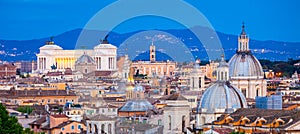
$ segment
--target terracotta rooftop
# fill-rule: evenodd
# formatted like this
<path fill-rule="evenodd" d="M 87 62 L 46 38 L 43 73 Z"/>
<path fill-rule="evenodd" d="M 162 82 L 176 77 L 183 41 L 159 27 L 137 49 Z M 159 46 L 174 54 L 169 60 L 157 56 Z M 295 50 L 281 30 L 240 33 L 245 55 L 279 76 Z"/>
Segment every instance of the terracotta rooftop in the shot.
<path fill-rule="evenodd" d="M 53 128 L 61 128 L 74 122 L 75 122 L 77 121 L 67 121 L 65 122 L 64 122 L 60 124 Z M 84 125 L 86 124 L 81 123 L 83 122 L 77 122 L 82 124 Z"/>
<path fill-rule="evenodd" d="M 97 114 L 99 115 L 95 115 L 93 116 L 87 117 L 88 120 L 97 121 L 110 121 L 115 119 L 102 114 Z"/>
<path fill-rule="evenodd" d="M 40 125 L 44 123 L 45 121 L 46 123 L 46 116 L 44 116 L 40 118 L 35 120 L 36 121 L 34 121 L 30 123 L 28 124 L 30 125 L 34 125 L 32 124 L 36 125 Z"/>
<path fill-rule="evenodd" d="M 64 114 L 55 114 L 50 116 L 53 116 L 51 117 L 58 118 L 67 118 L 69 117 Z"/>
<path fill-rule="evenodd" d="M 76 95 L 73 91 L 61 90 L 43 90 L 39 89 L 25 90 L 18 90 L 13 89 L 9 90 L 0 90 L 0 97 L 7 98 L 12 98 L 23 97 L 27 97 L 44 96 L 76 96 Z"/>
<path fill-rule="evenodd" d="M 178 93 L 173 93 L 173 94 L 163 97 L 160 99 L 171 100 L 188 100 L 180 94 Z"/>
<path fill-rule="evenodd" d="M 272 110 L 266 109 L 248 108 L 242 108 L 229 115 L 230 117 L 234 119 L 233 122 L 235 122 L 239 120 L 239 119 L 243 117 L 248 117 L 246 118 L 250 119 L 250 123 L 254 122 L 256 119 L 257 118 L 262 118 L 266 120 L 266 122 L 262 124 L 265 125 L 270 123 L 277 119 L 281 119 L 285 121 L 286 122 L 278 127 L 281 128 L 285 128 L 290 126 L 300 121 L 300 111 L 296 110 Z M 222 115 L 217 121 L 220 121 L 227 117 L 226 115 Z"/>

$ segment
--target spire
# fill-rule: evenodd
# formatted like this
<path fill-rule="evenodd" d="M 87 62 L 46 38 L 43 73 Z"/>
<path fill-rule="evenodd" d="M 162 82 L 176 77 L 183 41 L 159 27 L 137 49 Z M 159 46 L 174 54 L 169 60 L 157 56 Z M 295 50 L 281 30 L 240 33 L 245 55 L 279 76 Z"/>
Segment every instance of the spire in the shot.
<path fill-rule="evenodd" d="M 242 22 L 242 30 L 241 35 L 246 35 L 245 28 L 245 24 L 246 23 Z"/>

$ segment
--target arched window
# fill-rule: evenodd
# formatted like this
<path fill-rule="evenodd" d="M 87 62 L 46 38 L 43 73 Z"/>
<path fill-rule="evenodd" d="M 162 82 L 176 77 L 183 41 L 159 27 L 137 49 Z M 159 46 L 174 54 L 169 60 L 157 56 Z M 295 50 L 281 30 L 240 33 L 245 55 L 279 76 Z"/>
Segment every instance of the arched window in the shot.
<path fill-rule="evenodd" d="M 185 130 L 185 116 L 182 116 L 182 132 L 186 131 Z"/>
<path fill-rule="evenodd" d="M 96 124 L 94 124 L 94 133 L 98 133 L 98 129 Z"/>
<path fill-rule="evenodd" d="M 110 124 L 108 124 L 108 134 L 111 134 L 112 132 L 112 127 L 111 129 L 112 125 Z"/>
<path fill-rule="evenodd" d="M 89 126 L 90 133 L 92 133 L 92 125 L 90 123 Z"/>
<path fill-rule="evenodd" d="M 105 133 L 105 124 L 102 124 L 101 127 L 101 134 L 102 132 Z"/>

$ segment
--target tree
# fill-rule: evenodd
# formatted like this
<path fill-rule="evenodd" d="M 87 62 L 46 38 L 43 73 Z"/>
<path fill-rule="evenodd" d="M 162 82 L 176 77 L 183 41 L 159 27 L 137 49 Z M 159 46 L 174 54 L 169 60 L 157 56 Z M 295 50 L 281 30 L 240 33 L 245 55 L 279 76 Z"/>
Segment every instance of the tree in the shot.
<path fill-rule="evenodd" d="M 20 112 L 29 114 L 35 109 L 29 106 L 24 106 L 26 107 L 22 106 L 20 108 L 19 106 L 16 110 Z"/>
<path fill-rule="evenodd" d="M 23 132 L 22 134 L 34 134 L 34 133 L 33 130 L 32 132 L 30 128 L 26 128 Z"/>
<path fill-rule="evenodd" d="M 0 134 L 21 134 L 23 130 L 23 128 L 18 122 L 17 118 L 13 116 L 9 116 L 8 113 L 8 112 L 5 107 L 1 103 L 0 106 Z"/>
<path fill-rule="evenodd" d="M 58 110 L 58 111 L 60 115 L 63 111 L 63 108 L 60 107 Z"/>

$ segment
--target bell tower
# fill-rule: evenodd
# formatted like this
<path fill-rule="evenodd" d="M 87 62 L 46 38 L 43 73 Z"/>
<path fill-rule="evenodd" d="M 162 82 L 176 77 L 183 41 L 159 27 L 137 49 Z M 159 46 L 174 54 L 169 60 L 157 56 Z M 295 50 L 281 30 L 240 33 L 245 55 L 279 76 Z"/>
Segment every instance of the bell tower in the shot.
<path fill-rule="evenodd" d="M 244 22 L 242 26 L 242 31 L 238 38 L 238 52 L 248 52 L 250 51 L 249 46 L 249 39 L 245 31 L 245 27 Z"/>
<path fill-rule="evenodd" d="M 150 60 L 151 62 L 155 62 L 156 60 L 155 46 L 153 43 L 153 40 L 152 43 L 150 47 Z"/>

